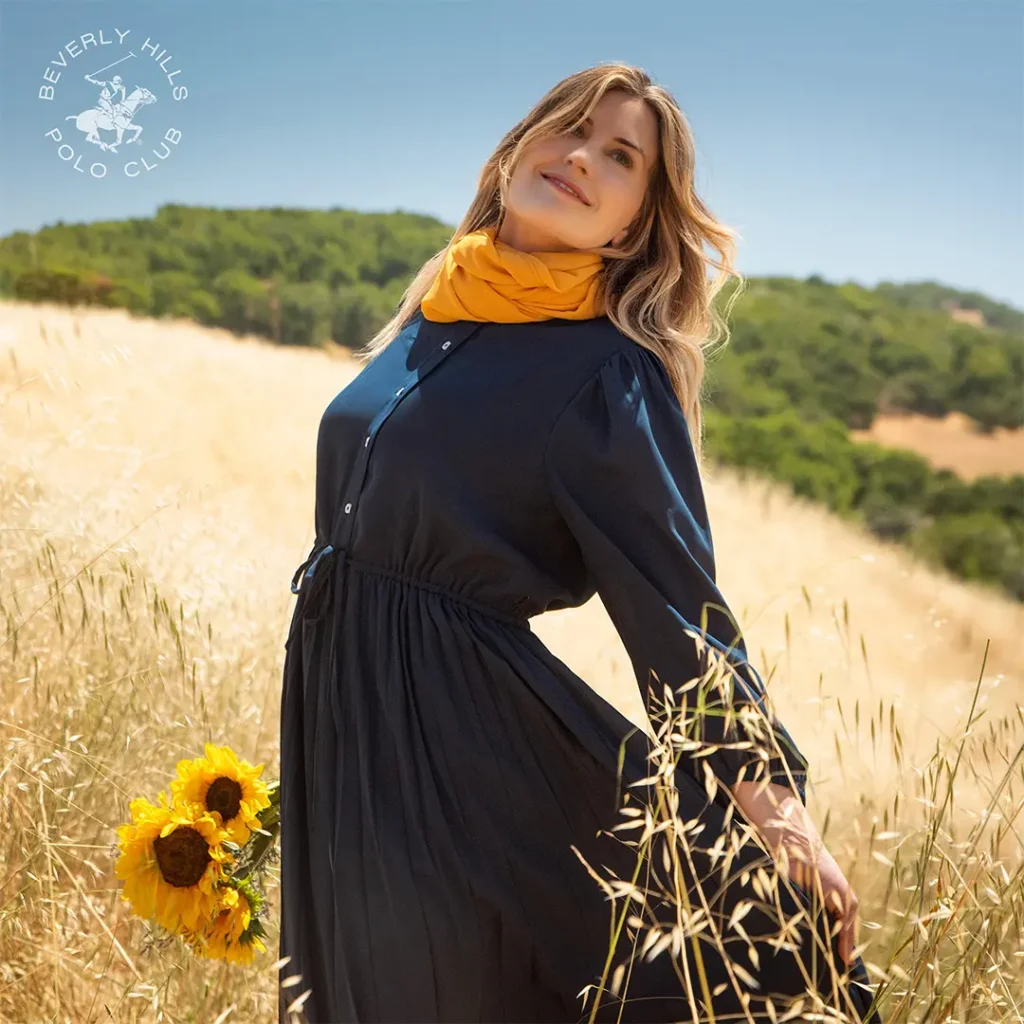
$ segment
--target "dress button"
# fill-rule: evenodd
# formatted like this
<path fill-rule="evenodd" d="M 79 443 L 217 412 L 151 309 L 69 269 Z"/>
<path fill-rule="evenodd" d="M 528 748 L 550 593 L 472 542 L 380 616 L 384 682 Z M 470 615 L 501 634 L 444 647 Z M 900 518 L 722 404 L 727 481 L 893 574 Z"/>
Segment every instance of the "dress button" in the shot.
<path fill-rule="evenodd" d="M 442 346 L 444 350 L 448 349 L 451 343 L 450 341 L 445 341 Z"/>
<path fill-rule="evenodd" d="M 347 503 L 344 508 L 345 514 L 350 513 L 352 508 L 352 504 L 351 503 Z"/>

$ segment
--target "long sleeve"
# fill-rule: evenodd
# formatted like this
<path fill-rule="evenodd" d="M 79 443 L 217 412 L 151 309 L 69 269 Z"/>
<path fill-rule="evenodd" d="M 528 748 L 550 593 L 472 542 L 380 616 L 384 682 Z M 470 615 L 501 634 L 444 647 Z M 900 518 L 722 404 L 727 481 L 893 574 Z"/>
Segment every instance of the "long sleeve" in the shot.
<path fill-rule="evenodd" d="M 660 688 L 650 671 L 674 691 L 708 671 L 709 659 L 686 630 L 696 632 L 725 657 L 727 686 L 705 687 L 703 713 L 697 714 L 699 687 L 693 686 L 676 700 L 686 699 L 691 739 L 697 739 L 707 753 L 708 768 L 726 786 L 735 782 L 744 766 L 747 781 L 763 777 L 755 762 L 766 762 L 770 780 L 788 786 L 787 764 L 802 802 L 806 805 L 807 760 L 771 709 L 762 680 L 749 661 L 743 638 L 716 583 L 714 550 L 702 486 L 687 423 L 664 366 L 654 354 L 636 344 L 607 358 L 565 407 L 551 431 L 545 453 L 545 468 L 552 498 L 576 542 L 599 593 L 631 659 L 646 707 L 651 714 L 651 685 Z M 756 706 L 763 714 L 760 738 L 734 713 L 740 704 Z M 703 782 L 703 773 L 692 750 L 689 763 L 679 762 Z M 772 735 L 780 750 L 764 739 Z"/>

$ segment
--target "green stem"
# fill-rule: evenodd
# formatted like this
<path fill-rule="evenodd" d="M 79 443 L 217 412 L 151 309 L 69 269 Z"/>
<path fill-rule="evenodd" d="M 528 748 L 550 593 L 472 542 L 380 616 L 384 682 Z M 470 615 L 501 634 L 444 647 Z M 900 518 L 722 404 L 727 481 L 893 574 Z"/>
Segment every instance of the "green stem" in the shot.
<path fill-rule="evenodd" d="M 269 806 L 260 811 L 259 816 L 261 832 L 253 832 L 232 874 L 240 878 L 251 878 L 262 869 L 266 860 L 274 848 L 280 829 L 280 784 L 278 780 L 268 784 L 268 795 L 271 801 Z"/>

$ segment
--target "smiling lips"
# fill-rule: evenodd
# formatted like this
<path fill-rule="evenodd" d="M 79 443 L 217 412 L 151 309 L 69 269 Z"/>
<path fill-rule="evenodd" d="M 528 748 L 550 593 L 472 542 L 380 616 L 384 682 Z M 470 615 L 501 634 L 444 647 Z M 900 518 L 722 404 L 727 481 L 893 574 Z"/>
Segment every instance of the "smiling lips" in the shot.
<path fill-rule="evenodd" d="M 548 180 L 559 190 L 564 191 L 578 199 L 582 203 L 589 206 L 590 203 L 580 189 L 571 182 L 557 174 L 547 174 L 542 172 L 541 176 Z"/>

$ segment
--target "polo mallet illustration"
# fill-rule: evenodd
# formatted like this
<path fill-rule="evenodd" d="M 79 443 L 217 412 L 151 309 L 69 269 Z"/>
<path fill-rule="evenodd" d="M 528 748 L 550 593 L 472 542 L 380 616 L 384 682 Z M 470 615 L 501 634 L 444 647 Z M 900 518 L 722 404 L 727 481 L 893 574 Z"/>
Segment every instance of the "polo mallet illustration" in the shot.
<path fill-rule="evenodd" d="M 104 72 L 126 60 L 137 57 L 136 56 L 133 51 L 129 51 L 127 55 L 97 71 L 85 77 L 94 77 Z"/>

